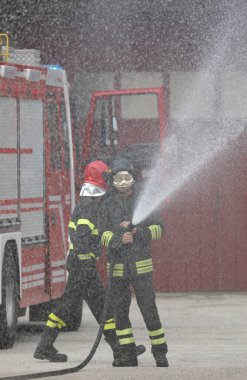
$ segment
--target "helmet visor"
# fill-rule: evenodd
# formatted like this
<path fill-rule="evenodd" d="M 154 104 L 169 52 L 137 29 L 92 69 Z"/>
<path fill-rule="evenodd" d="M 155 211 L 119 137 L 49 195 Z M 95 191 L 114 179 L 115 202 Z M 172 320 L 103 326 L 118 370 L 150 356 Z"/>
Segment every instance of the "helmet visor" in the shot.
<path fill-rule="evenodd" d="M 121 171 L 113 175 L 113 186 L 115 186 L 117 188 L 123 188 L 131 186 L 134 182 L 134 180 L 133 175 L 126 171 Z"/>
<path fill-rule="evenodd" d="M 80 196 L 84 196 L 97 197 L 104 195 L 106 192 L 105 190 L 95 185 L 93 185 L 89 183 L 84 183 L 82 186 L 80 193 Z"/>

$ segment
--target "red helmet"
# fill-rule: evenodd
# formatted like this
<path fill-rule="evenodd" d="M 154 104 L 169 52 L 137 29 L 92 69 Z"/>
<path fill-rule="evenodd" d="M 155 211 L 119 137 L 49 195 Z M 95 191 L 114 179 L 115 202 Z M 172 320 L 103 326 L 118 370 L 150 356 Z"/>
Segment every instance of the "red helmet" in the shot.
<path fill-rule="evenodd" d="M 108 190 L 109 186 L 107 179 L 108 178 L 108 174 L 110 171 L 109 167 L 102 161 L 98 160 L 97 160 L 88 164 L 85 168 L 84 183 L 89 183 L 96 186 L 102 188 L 100 189 Z"/>

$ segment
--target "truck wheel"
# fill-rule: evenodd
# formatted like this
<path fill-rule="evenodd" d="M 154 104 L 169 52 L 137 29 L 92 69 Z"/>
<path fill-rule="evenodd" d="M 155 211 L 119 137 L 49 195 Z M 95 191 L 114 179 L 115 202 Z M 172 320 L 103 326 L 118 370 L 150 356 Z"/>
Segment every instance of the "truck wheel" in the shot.
<path fill-rule="evenodd" d="M 12 348 L 15 340 L 18 314 L 18 305 L 19 299 L 18 284 L 18 280 L 17 269 L 15 261 L 10 249 L 6 249 L 3 261 L 2 280 L 2 303 L 0 306 L 0 348 L 5 349 Z"/>

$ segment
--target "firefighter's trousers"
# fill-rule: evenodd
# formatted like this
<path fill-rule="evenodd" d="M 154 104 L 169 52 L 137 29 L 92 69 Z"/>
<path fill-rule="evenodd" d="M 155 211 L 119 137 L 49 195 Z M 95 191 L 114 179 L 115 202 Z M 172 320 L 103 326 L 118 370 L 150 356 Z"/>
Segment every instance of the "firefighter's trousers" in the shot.
<path fill-rule="evenodd" d="M 152 348 L 152 352 L 155 357 L 155 353 L 162 352 L 165 354 L 167 351 L 167 347 L 164 330 L 161 324 L 155 300 L 155 296 L 153 288 L 152 277 L 152 273 L 147 273 L 133 277 L 126 278 L 118 277 L 113 277 L 112 282 L 112 296 L 116 319 L 116 333 L 119 339 L 120 348 L 123 353 L 129 351 L 133 352 L 133 345 L 135 342 L 129 317 L 129 313 L 131 301 L 131 292 L 130 285 L 132 285 L 135 291 L 137 303 L 139 307 L 147 328 Z"/>
<path fill-rule="evenodd" d="M 82 262 L 75 261 L 76 265 L 70 265 L 68 279 L 65 291 L 63 296 L 49 316 L 46 325 L 48 327 L 62 330 L 61 329 L 69 323 L 71 315 L 75 315 L 77 311 L 77 305 L 82 299 L 85 300 L 98 323 L 100 324 L 102 316 L 105 299 L 105 291 L 95 266 L 87 268 Z M 114 315 L 113 309 L 110 307 L 108 313 L 107 321 L 104 327 L 104 334 L 107 342 L 112 346 L 117 342 L 115 331 L 115 320 L 113 319 Z"/>

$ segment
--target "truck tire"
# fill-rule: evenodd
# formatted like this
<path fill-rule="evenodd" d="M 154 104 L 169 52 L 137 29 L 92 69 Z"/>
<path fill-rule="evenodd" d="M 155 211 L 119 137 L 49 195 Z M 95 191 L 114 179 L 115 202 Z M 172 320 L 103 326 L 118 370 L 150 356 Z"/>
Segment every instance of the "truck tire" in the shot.
<path fill-rule="evenodd" d="M 12 253 L 11 248 L 7 247 L 4 257 L 3 261 L 2 280 L 2 303 L 0 306 L 0 349 L 7 349 L 12 348 L 15 340 L 18 314 L 19 293 L 18 288 L 18 273 L 16 264 Z"/>

